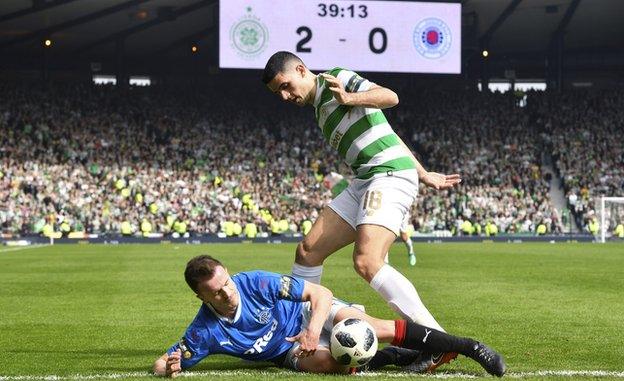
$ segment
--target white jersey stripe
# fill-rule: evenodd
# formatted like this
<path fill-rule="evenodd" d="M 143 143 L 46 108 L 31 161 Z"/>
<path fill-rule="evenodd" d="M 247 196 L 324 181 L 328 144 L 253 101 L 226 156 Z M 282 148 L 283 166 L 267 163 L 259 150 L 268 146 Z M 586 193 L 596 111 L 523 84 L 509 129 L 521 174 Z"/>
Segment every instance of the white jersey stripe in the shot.
<path fill-rule="evenodd" d="M 366 173 L 371 168 L 378 165 L 391 160 L 410 155 L 409 151 L 405 149 L 404 145 L 398 145 L 387 148 L 371 158 L 367 163 L 360 166 L 357 170 L 357 176 L 362 175 Z"/>
<path fill-rule="evenodd" d="M 341 105 L 334 99 L 336 98 L 331 98 L 331 100 L 325 103 L 322 107 L 319 116 L 318 124 L 321 130 L 322 131 L 326 121 L 329 116 L 333 112 Z"/>
<path fill-rule="evenodd" d="M 370 108 L 354 107 L 347 113 L 332 132 L 329 141 L 332 146 L 337 149 L 341 138 L 353 124 L 366 115 L 368 115 L 379 111 L 378 109 Z M 335 143 L 333 138 L 339 133 L 341 134 L 339 139 Z"/>
<path fill-rule="evenodd" d="M 355 139 L 347 151 L 345 159 L 348 165 L 352 165 L 352 164 L 357 158 L 361 150 L 362 150 L 370 144 L 374 142 L 375 140 L 393 133 L 391 126 L 387 123 L 384 123 L 374 126 L 368 130 L 364 131 L 360 136 Z"/>
<path fill-rule="evenodd" d="M 362 150 L 376 142 L 380 143 L 371 147 L 369 155 L 386 146 L 379 140 L 389 137 L 389 141 L 395 144 L 399 138 L 394 132 L 380 109 L 356 106 L 350 107 L 341 107 L 326 86 L 327 82 L 319 79 L 316 84 L 316 93 L 314 101 L 315 112 L 320 129 L 330 145 L 335 149 L 339 150 L 339 154 L 354 171 L 359 178 L 367 179 L 379 173 L 384 173 L 388 170 L 397 171 L 413 170 L 416 164 L 409 160 L 396 160 L 410 155 L 409 151 L 401 146 L 389 147 L 373 156 L 367 163 L 363 164 L 357 161 Z M 335 68 L 325 73 L 337 73 L 336 77 L 347 92 L 361 92 L 370 90 L 375 84 L 361 77 L 352 71 L 339 68 Z M 379 165 L 391 161 L 385 166 Z M 367 160 L 368 155 L 360 160 Z M 331 118 L 332 113 L 337 114 Z"/>

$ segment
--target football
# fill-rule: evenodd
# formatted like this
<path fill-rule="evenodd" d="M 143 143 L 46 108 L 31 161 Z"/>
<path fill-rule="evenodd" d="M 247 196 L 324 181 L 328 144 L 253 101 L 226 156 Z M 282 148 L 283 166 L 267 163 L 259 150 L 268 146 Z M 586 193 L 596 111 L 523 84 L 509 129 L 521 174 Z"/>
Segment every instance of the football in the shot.
<path fill-rule="evenodd" d="M 338 363 L 355 367 L 364 366 L 375 354 L 378 347 L 378 340 L 374 328 L 367 322 L 363 320 L 354 318 L 348 318 L 335 325 L 332 330 L 330 347 L 331 353 Z"/>

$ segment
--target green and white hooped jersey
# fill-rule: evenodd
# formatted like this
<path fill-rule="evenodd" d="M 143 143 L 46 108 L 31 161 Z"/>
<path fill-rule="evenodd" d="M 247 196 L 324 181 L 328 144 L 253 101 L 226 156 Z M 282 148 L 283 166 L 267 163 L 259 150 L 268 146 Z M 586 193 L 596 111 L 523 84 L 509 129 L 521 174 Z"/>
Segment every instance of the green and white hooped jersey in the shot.
<path fill-rule="evenodd" d="M 325 138 L 333 148 L 337 149 L 340 155 L 352 169 L 358 179 L 369 179 L 378 174 L 412 169 L 416 168 L 410 152 L 406 149 L 401 140 L 388 123 L 381 109 L 340 105 L 329 88 L 325 79 L 319 76 L 317 82 L 316 94 L 314 102 L 316 119 Z M 372 83 L 349 70 L 338 68 L 325 72 L 339 78 L 347 92 L 359 92 L 369 90 Z"/>

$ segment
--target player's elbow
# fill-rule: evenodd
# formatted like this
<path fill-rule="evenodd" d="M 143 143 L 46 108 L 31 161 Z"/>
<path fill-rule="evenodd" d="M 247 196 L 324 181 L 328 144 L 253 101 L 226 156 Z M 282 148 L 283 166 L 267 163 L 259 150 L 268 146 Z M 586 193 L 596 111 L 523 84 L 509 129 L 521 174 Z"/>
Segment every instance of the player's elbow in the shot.
<path fill-rule="evenodd" d="M 394 107 L 398 105 L 399 103 L 399 98 L 397 94 L 393 91 L 389 91 L 391 92 L 390 97 L 390 106 L 388 107 Z"/>
<path fill-rule="evenodd" d="M 382 109 L 389 108 L 393 107 L 399 104 L 399 98 L 397 94 L 393 91 L 388 89 L 386 89 L 386 95 L 384 101 L 383 107 L 381 107 Z"/>
<path fill-rule="evenodd" d="M 327 303 L 331 304 L 331 300 L 333 299 L 333 295 L 332 291 L 325 287 L 319 284 L 311 283 L 306 281 L 305 284 L 304 296 L 303 300 L 312 302 L 313 304 L 320 303 Z"/>

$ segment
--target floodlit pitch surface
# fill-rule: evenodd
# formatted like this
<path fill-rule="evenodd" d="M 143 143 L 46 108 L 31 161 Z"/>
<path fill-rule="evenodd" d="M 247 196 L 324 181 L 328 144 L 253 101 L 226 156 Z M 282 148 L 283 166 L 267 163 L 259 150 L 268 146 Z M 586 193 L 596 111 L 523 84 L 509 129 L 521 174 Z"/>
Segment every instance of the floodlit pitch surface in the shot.
<path fill-rule="evenodd" d="M 170 245 L 59 245 L 19 250 L 0 248 L 0 381 L 37 380 L 148 379 L 153 360 L 179 338 L 196 313 L 199 302 L 185 284 L 182 275 L 186 261 L 194 255 L 208 253 L 222 260 L 231 272 L 258 269 L 289 273 L 295 245 L 229 244 L 199 245 Z M 498 244 L 415 244 L 418 260 L 416 267 L 409 268 L 403 245 L 393 245 L 390 262 L 413 281 L 426 305 L 449 332 L 479 338 L 503 353 L 508 363 L 508 377 L 564 379 L 579 378 L 624 379 L 622 348 L 624 341 L 624 244 Z M 331 288 L 337 297 L 364 304 L 372 315 L 388 318 L 396 317 L 386 305 L 352 269 L 349 247 L 336 254 L 326 262 L 322 283 Z M 199 379 L 299 379 L 334 378 L 295 374 L 263 364 L 252 364 L 222 356 L 214 356 L 202 361 L 188 376 Z M 458 360 L 440 369 L 436 376 L 447 378 L 474 378 L 486 375 L 477 364 L 461 356 Z M 375 380 L 415 377 L 391 368 L 372 375 Z"/>

